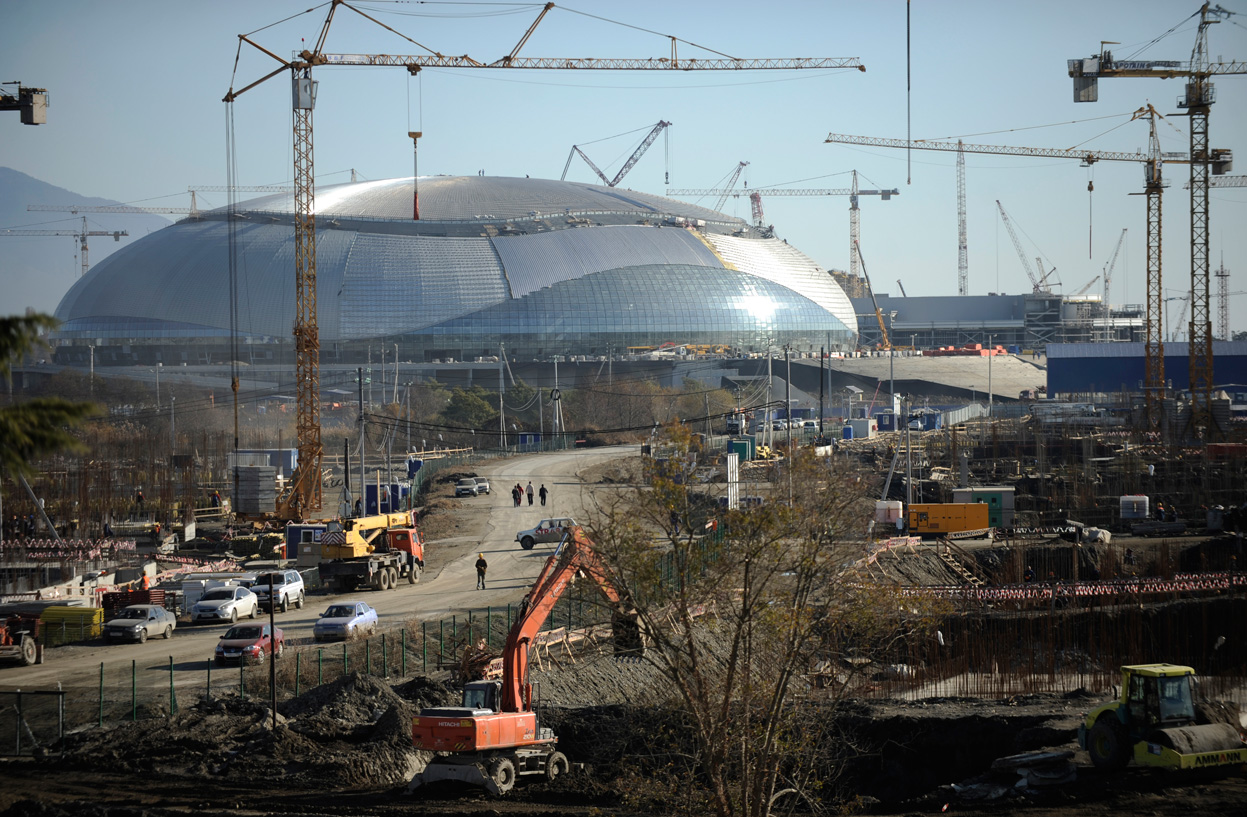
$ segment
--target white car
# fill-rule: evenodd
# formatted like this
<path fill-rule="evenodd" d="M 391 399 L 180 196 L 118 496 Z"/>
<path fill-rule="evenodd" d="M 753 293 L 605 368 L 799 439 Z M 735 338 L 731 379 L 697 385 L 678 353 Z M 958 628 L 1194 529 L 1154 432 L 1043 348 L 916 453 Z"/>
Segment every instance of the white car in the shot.
<path fill-rule="evenodd" d="M 251 585 L 251 590 L 256 595 L 260 607 L 267 611 L 270 605 L 269 594 L 270 577 L 272 581 L 273 593 L 277 599 L 277 610 L 284 613 L 291 606 L 301 610 L 305 600 L 305 584 L 299 572 L 291 569 L 260 574 Z"/>
<path fill-rule="evenodd" d="M 516 540 L 524 550 L 531 550 L 536 543 L 555 543 L 560 542 L 567 531 L 576 525 L 575 520 L 567 518 L 542 519 L 535 528 L 519 531 L 516 536 Z"/>
<path fill-rule="evenodd" d="M 255 594 L 247 588 L 239 586 L 223 586 L 208 589 L 191 608 L 191 622 L 217 622 L 226 621 L 234 624 L 240 617 L 256 618 L 259 610 L 259 601 Z"/>

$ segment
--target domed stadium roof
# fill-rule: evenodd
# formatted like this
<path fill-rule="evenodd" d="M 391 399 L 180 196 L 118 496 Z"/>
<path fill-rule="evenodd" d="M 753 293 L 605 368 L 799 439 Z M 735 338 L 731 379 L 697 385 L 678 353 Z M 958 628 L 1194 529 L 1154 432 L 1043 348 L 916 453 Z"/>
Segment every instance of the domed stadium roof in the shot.
<path fill-rule="evenodd" d="M 857 328 L 852 305 L 828 272 L 782 240 L 767 238 L 741 220 L 702 207 L 649 194 L 580 183 L 521 178 L 437 176 L 419 178 L 419 220 L 412 220 L 414 191 L 412 178 L 335 185 L 316 190 L 318 324 L 321 347 L 381 341 L 401 343 L 414 358 L 496 354 L 501 342 L 510 353 L 526 355 L 592 354 L 671 342 L 753 347 L 787 343 L 806 349 L 852 347 Z M 58 307 L 59 338 L 106 344 L 171 345 L 222 341 L 230 336 L 230 232 L 236 250 L 237 332 L 254 340 L 289 341 L 295 313 L 293 196 L 281 193 L 238 204 L 232 220 L 224 208 L 187 219 L 136 241 L 102 261 L 72 287 Z"/>

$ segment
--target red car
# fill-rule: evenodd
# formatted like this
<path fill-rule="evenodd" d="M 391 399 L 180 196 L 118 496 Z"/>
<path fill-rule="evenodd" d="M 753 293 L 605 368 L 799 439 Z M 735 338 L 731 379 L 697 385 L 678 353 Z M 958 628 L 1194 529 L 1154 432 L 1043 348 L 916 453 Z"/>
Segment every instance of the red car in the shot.
<path fill-rule="evenodd" d="M 220 665 L 250 662 L 263 663 L 269 654 L 280 657 L 284 649 L 284 634 L 281 628 L 272 629 L 268 623 L 235 624 L 221 637 L 215 651 L 215 662 Z"/>

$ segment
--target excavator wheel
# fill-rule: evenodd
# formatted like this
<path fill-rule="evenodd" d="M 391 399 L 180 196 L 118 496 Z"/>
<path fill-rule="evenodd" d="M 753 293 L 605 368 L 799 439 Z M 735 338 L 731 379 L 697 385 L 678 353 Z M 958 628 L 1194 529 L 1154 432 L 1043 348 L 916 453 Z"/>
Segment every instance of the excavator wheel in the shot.
<path fill-rule="evenodd" d="M 513 761 L 508 757 L 498 757 L 491 761 L 488 768 L 489 774 L 500 794 L 506 794 L 514 787 L 516 780 L 516 769 Z"/>
<path fill-rule="evenodd" d="M 567 773 L 570 767 L 567 757 L 561 752 L 556 751 L 551 754 L 547 760 L 545 774 L 547 781 L 552 782 L 557 778 Z"/>
<path fill-rule="evenodd" d="M 1127 766 L 1131 756 L 1131 747 L 1125 729 L 1110 715 L 1099 719 L 1089 733 L 1087 740 L 1087 749 L 1093 764 L 1100 770 L 1116 770 Z"/>

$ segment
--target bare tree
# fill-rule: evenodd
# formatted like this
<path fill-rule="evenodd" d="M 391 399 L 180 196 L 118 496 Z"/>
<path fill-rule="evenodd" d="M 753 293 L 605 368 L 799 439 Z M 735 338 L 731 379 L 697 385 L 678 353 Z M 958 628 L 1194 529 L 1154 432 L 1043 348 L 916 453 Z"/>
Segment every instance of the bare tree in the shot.
<path fill-rule="evenodd" d="M 687 462 L 690 434 L 670 429 L 666 459 L 650 463 L 650 480 L 625 500 L 605 509 L 590 535 L 632 605 L 647 640 L 646 656 L 668 681 L 695 734 L 699 771 L 717 815 L 766 816 L 785 793 L 816 799 L 810 792 L 825 773 L 809 760 L 836 700 L 849 688 L 856 663 L 836 661 L 846 646 L 844 635 L 870 620 L 870 634 L 856 648 L 871 654 L 888 648 L 887 630 L 896 637 L 915 626 L 913 604 L 905 611 L 885 594 L 860 592 L 860 582 L 844 569 L 864 554 L 866 519 L 871 507 L 857 474 L 844 471 L 833 461 L 799 449 L 771 475 L 770 498 L 760 507 L 720 512 L 713 498 L 689 487 Z M 828 688 L 815 689 L 812 668 L 835 665 Z M 818 729 L 811 729 L 812 706 L 817 708 Z"/>

